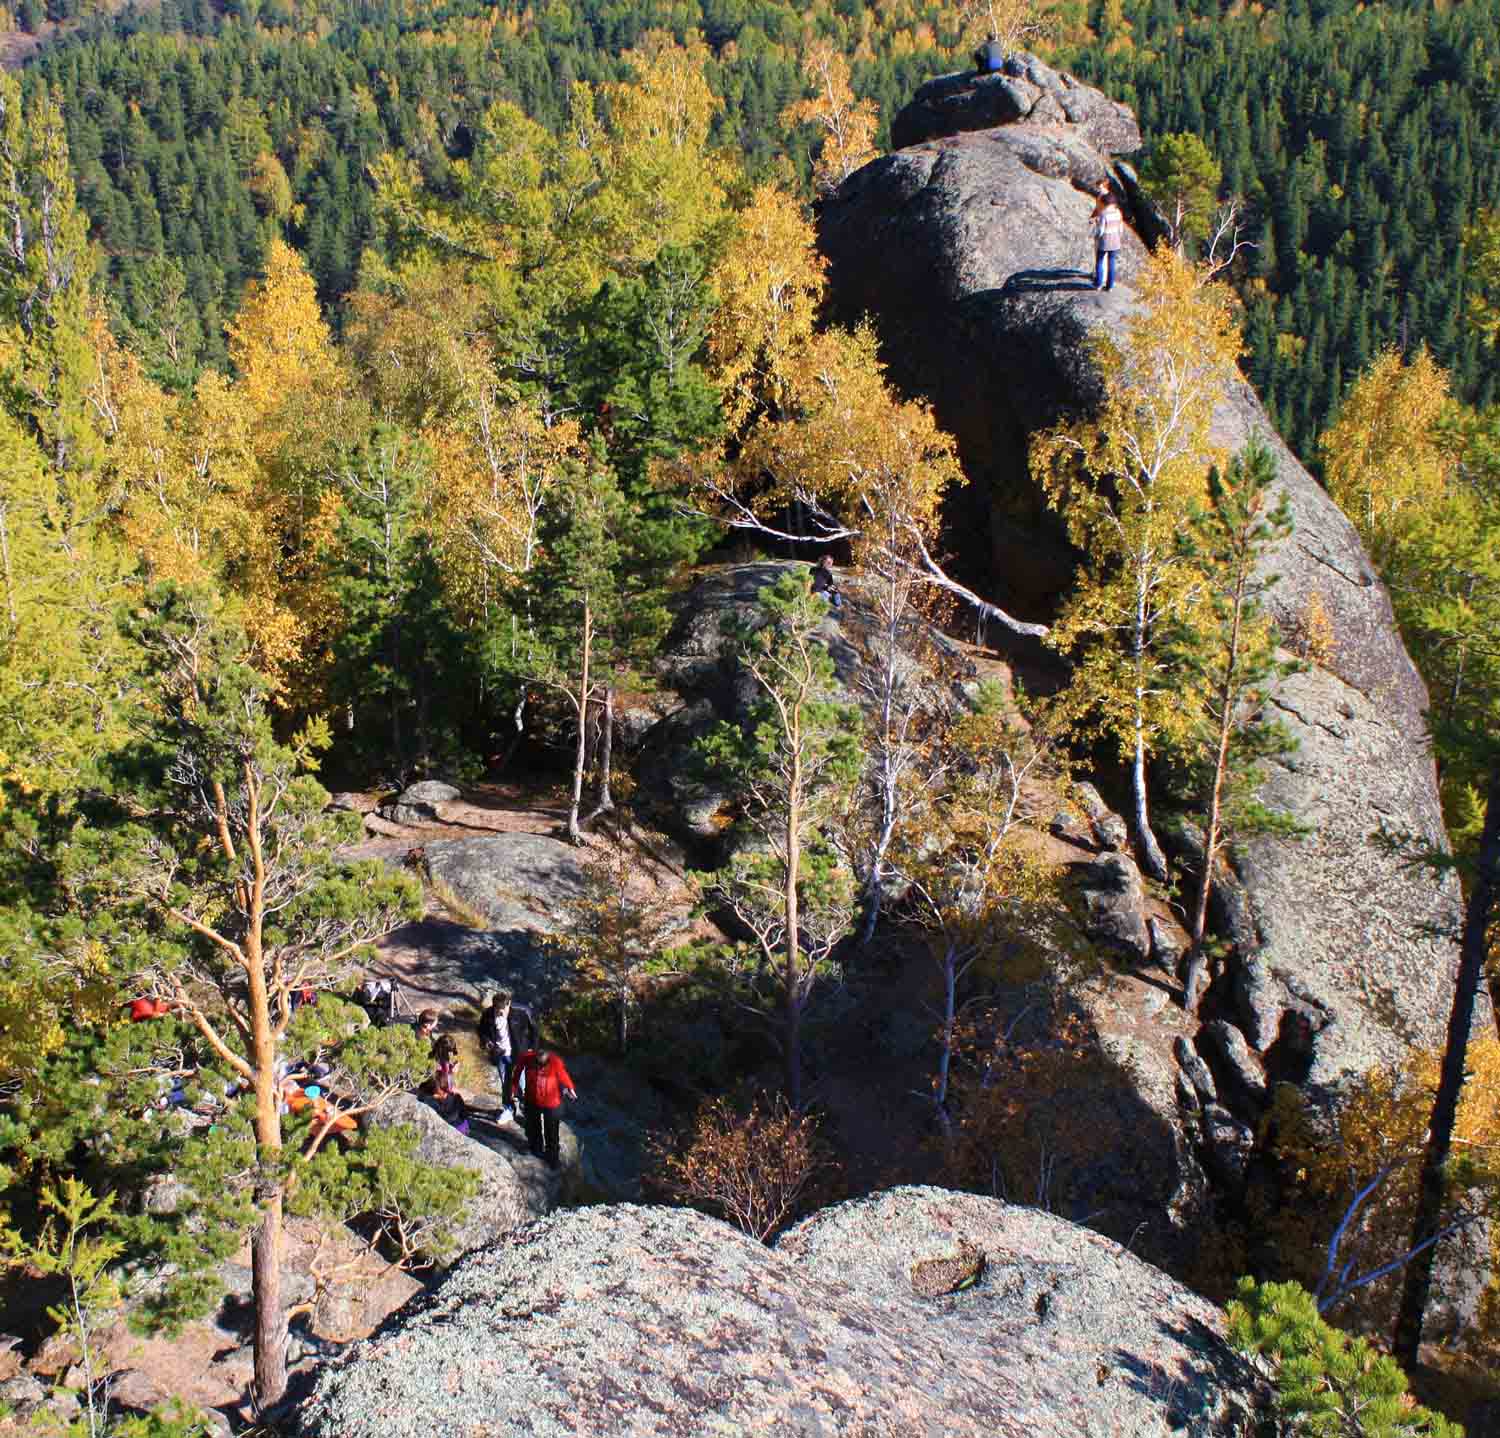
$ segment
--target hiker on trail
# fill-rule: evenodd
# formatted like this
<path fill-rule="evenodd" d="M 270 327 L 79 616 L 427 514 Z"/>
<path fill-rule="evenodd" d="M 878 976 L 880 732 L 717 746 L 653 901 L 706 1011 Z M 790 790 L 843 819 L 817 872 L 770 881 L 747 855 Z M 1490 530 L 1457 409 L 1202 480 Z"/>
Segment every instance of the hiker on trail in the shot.
<path fill-rule="evenodd" d="M 171 1012 L 171 1006 L 166 999 L 147 996 L 130 1001 L 129 1010 L 130 1022 L 135 1023 L 168 1016 Z"/>
<path fill-rule="evenodd" d="M 975 70 L 980 74 L 999 73 L 1003 67 L 1006 53 L 994 35 L 989 35 L 984 43 L 974 53 Z"/>
<path fill-rule="evenodd" d="M 510 1101 L 513 1090 L 519 1081 L 525 1082 L 525 1125 L 529 1149 L 534 1156 L 544 1157 L 551 1168 L 558 1168 L 560 1161 L 559 1118 L 563 1095 L 576 1100 L 577 1096 L 573 1082 L 561 1058 L 545 1046 L 525 1051 L 517 1062 L 507 1086 L 506 1099 Z"/>
<path fill-rule="evenodd" d="M 510 1013 L 512 1006 L 512 996 L 508 990 L 499 990 L 490 994 L 478 1020 L 478 1034 L 484 1050 L 496 1067 L 499 1091 L 504 1096 L 514 1060 L 510 1024 Z M 511 1112 L 511 1105 L 503 1100 L 502 1112 Z"/>
<path fill-rule="evenodd" d="M 1090 218 L 1091 230 L 1095 244 L 1095 271 L 1093 289 L 1109 291 L 1113 288 L 1116 258 L 1123 242 L 1124 216 L 1107 181 L 1106 182 L 1099 187 L 1095 206 Z"/>
<path fill-rule="evenodd" d="M 812 593 L 825 595 L 832 610 L 836 611 L 841 608 L 842 598 L 837 586 L 831 555 L 825 554 L 817 566 L 814 565 L 811 584 Z"/>

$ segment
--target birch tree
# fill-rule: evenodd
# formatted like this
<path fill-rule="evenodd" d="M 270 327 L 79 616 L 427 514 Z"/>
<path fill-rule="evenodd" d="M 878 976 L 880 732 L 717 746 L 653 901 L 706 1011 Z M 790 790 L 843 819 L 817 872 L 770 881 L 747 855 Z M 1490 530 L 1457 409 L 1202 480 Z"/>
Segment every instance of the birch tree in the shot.
<path fill-rule="evenodd" d="M 1102 380 L 1103 396 L 1094 413 L 1063 423 L 1033 440 L 1031 466 L 1084 558 L 1077 589 L 1065 604 L 1048 642 L 1078 658 L 1071 693 L 1079 728 L 1114 739 L 1131 772 L 1134 835 L 1144 867 L 1155 878 L 1166 878 L 1166 862 L 1151 826 L 1148 791 L 1149 761 L 1161 744 L 1180 734 L 1184 713 L 1162 644 L 1165 629 L 1197 596 L 1197 574 L 1174 540 L 1190 503 L 1203 495 L 1207 470 L 1224 458 L 1210 435 L 1214 410 L 1239 380 L 1236 365 L 1241 346 L 1230 289 L 1168 247 L 1149 257 L 1138 282 L 1139 303 L 1124 321 L 1118 339 L 1099 331 L 1089 343 Z"/>

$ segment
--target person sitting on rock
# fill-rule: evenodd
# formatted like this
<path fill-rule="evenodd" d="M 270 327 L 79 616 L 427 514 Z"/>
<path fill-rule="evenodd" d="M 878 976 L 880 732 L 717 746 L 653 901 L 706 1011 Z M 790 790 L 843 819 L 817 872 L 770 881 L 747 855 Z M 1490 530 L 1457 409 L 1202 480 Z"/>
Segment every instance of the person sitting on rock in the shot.
<path fill-rule="evenodd" d="M 548 1048 L 540 1047 L 522 1053 L 507 1085 L 506 1100 L 511 1101 L 517 1082 L 525 1081 L 525 1125 L 529 1149 L 534 1156 L 545 1157 L 547 1164 L 555 1170 L 560 1164 L 559 1119 L 563 1096 L 576 1100 L 577 1094 L 572 1080 L 561 1058 Z"/>
<path fill-rule="evenodd" d="M 1005 51 L 992 33 L 974 53 L 975 70 L 980 74 L 998 73 L 1002 70 L 1005 59 Z"/>
<path fill-rule="evenodd" d="M 430 1084 L 430 1092 L 427 1096 L 431 1106 L 460 1133 L 469 1136 L 469 1115 L 466 1103 L 459 1092 L 439 1073 Z"/>
<path fill-rule="evenodd" d="M 455 1081 L 458 1058 L 458 1046 L 453 1036 L 445 1035 L 436 1039 L 433 1044 L 432 1053 L 435 1064 L 435 1082 L 442 1086 L 452 1088 Z"/>
<path fill-rule="evenodd" d="M 837 586 L 832 557 L 826 553 L 817 566 L 813 568 L 811 588 L 813 594 L 825 596 L 832 610 L 837 611 L 842 607 L 842 598 Z"/>

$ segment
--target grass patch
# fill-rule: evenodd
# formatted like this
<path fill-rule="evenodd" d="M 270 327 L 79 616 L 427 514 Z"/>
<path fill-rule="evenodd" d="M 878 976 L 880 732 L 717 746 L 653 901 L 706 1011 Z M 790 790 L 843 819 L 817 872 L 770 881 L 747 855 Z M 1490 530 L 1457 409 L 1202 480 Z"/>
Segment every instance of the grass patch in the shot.
<path fill-rule="evenodd" d="M 472 929 L 481 930 L 487 929 L 489 925 L 485 915 L 464 900 L 445 881 L 431 876 L 427 881 L 427 891 L 454 921 Z"/>
<path fill-rule="evenodd" d="M 460 1091 L 475 1098 L 483 1106 L 500 1103 L 496 1082 L 496 1068 L 483 1048 L 477 1034 L 479 1007 L 465 1004 L 450 1009 L 438 1032 L 453 1038 L 458 1050 L 456 1081 Z"/>

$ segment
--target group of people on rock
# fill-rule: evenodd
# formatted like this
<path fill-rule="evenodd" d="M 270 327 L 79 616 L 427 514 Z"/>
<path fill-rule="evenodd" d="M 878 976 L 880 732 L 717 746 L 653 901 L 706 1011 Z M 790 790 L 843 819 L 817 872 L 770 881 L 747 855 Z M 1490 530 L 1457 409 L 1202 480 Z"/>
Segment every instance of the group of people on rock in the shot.
<path fill-rule="evenodd" d="M 560 1164 L 560 1116 L 563 1099 L 578 1097 L 574 1083 L 561 1057 L 540 1041 L 535 1014 L 504 989 L 484 995 L 477 1026 L 479 1042 L 494 1067 L 502 1105 L 496 1117 L 520 1117 L 531 1153 L 555 1168 Z M 325 1087 L 332 1066 L 318 1061 L 295 1064 L 284 1060 L 277 1068 L 276 1083 L 282 1114 L 312 1113 L 314 1136 L 348 1137 L 358 1131 L 357 1119 L 341 1111 Z M 432 1075 L 419 1086 L 419 1095 L 460 1132 L 469 1134 L 470 1109 L 457 1086 L 459 1046 L 452 1034 L 439 1034 L 440 1012 L 429 1007 L 416 1015 L 412 1026 L 417 1037 L 431 1043 Z M 368 978 L 355 995 L 380 1022 L 393 1019 L 398 999 L 390 979 Z M 137 1023 L 166 1017 L 174 1011 L 169 1000 L 154 996 L 143 996 L 127 1001 L 130 1020 Z M 157 1107 L 169 1108 L 188 1104 L 187 1075 L 174 1071 Z M 308 990 L 294 994 L 295 1006 L 317 1003 L 316 991 Z M 244 1085 L 234 1082 L 226 1092 L 231 1099 Z"/>
<path fill-rule="evenodd" d="M 518 1095 L 524 1104 L 523 1121 L 530 1151 L 556 1169 L 560 1161 L 559 1119 L 563 1096 L 576 1100 L 576 1088 L 560 1056 L 540 1042 L 535 1014 L 526 1006 L 515 1003 L 511 993 L 503 989 L 487 994 L 477 1025 L 479 1040 L 496 1068 L 497 1081 L 502 1097 L 502 1113 L 515 1114 Z"/>
<path fill-rule="evenodd" d="M 526 1006 L 515 1002 L 510 991 L 498 990 L 484 996 L 476 1028 L 480 1044 L 496 1071 L 496 1084 L 502 1097 L 499 1116 L 517 1116 L 518 1101 L 530 1152 L 555 1168 L 560 1164 L 560 1115 L 563 1098 L 577 1099 L 576 1087 L 561 1057 L 540 1042 L 534 1013 Z M 417 1015 L 414 1027 L 419 1038 L 430 1039 L 434 1073 L 422 1086 L 422 1097 L 462 1133 L 469 1133 L 469 1108 L 456 1086 L 457 1044 L 452 1035 L 438 1034 L 439 1013 L 427 1008 Z"/>

